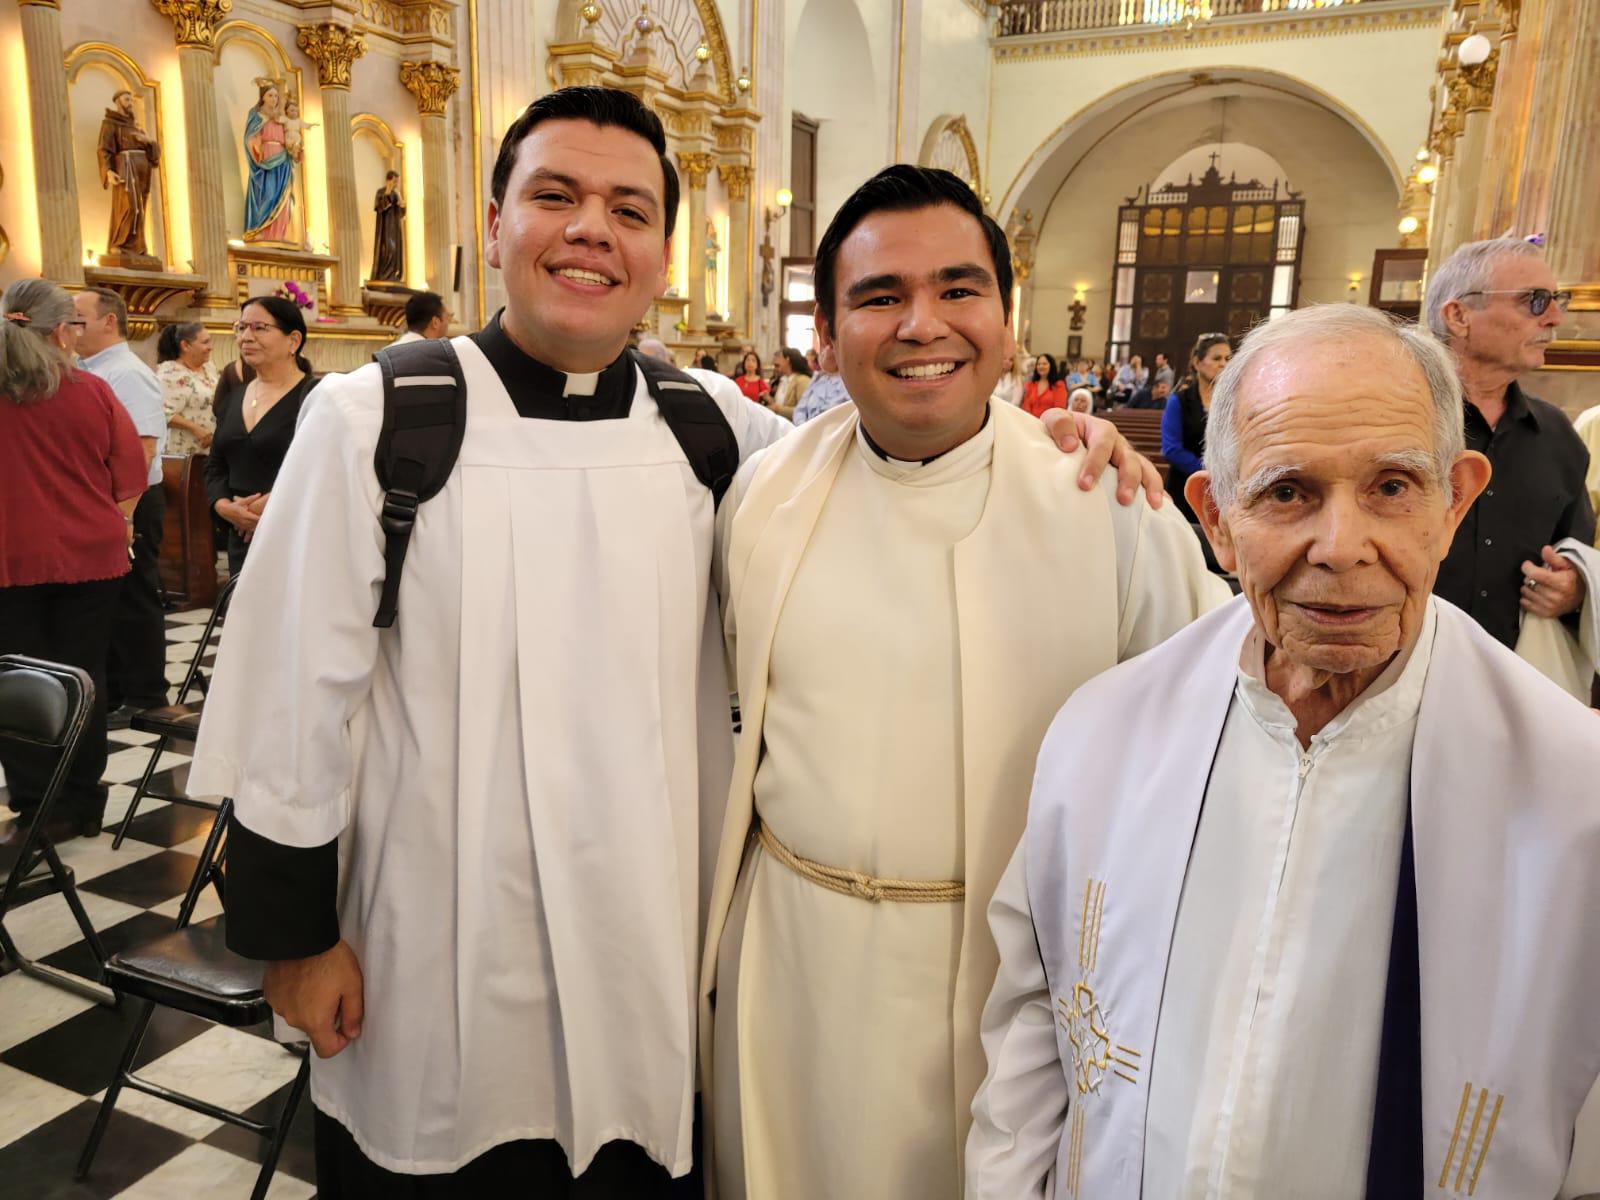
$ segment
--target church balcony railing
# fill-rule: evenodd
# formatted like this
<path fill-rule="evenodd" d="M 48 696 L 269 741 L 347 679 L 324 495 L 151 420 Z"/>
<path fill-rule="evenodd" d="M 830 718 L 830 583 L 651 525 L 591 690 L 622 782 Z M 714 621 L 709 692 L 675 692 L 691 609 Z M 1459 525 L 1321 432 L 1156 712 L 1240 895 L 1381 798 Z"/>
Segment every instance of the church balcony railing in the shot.
<path fill-rule="evenodd" d="M 1214 18 L 1283 14 L 1298 17 L 1313 16 L 1322 12 L 1332 13 L 1361 4 L 1369 5 L 1391 3 L 1395 0 L 1004 0 L 994 5 L 996 19 L 993 36 L 1001 38 L 1098 31 L 1190 27 Z"/>

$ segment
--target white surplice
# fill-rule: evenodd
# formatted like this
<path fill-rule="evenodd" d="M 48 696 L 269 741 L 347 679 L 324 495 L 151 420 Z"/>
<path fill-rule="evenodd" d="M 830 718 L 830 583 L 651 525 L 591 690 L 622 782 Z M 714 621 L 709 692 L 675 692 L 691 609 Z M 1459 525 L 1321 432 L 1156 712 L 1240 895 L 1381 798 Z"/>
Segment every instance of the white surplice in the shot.
<path fill-rule="evenodd" d="M 1434 632 L 1431 607 L 1416 645 L 1301 749 L 1292 713 L 1265 684 L 1260 631 L 1247 640 L 1233 699 L 1211 771 L 1177 915 L 1158 1038 L 1150 1064 L 1144 1193 L 1174 1200 L 1270 1194 L 1302 1200 L 1348 1200 L 1364 1190 L 1398 877 L 1408 802 L 1409 761 Z"/>
<path fill-rule="evenodd" d="M 735 634 L 745 729 L 712 918 L 727 917 L 706 966 L 718 989 L 709 1092 L 718 1200 L 872 1196 L 876 1200 L 955 1200 L 968 1102 L 981 1074 L 976 1041 L 977 1007 L 993 973 L 981 909 L 1020 829 L 1032 757 L 1047 717 L 1081 677 L 1154 645 L 1227 595 L 1226 585 L 1206 571 L 1193 534 L 1173 512 L 1115 504 L 1113 478 L 1089 494 L 1076 489 L 1076 459 L 1061 456 L 1032 416 L 996 405 L 977 436 L 927 465 L 886 462 L 870 449 L 848 404 L 807 425 L 795 438 L 743 471 L 718 520 L 723 553 L 736 564 L 726 627 Z M 745 841 L 752 812 L 800 856 L 884 878 L 966 881 L 968 903 L 872 903 L 817 887 Z"/>
<path fill-rule="evenodd" d="M 709 581 L 714 507 L 636 373 L 631 415 L 622 420 L 571 422 L 524 419 L 475 343 L 455 338 L 467 386 L 467 427 L 457 466 L 443 490 L 419 508 L 391 630 L 371 627 L 385 564 L 373 457 L 383 409 L 377 367 L 325 379 L 309 399 L 234 599 L 190 777 L 191 792 L 233 796 L 238 820 L 260 835 L 294 847 L 340 841 L 340 930 L 363 965 L 365 1014 L 362 1036 L 336 1057 L 313 1063 L 312 1097 L 380 1167 L 407 1173 L 449 1172 L 508 1139 L 556 1138 L 578 1174 L 607 1140 L 630 1139 L 676 1175 L 690 1168 L 694 1075 L 694 984 L 702 917 L 701 844 L 713 844 L 731 763 L 726 680 Z M 705 380 L 747 453 L 775 439 L 788 424 L 745 402 L 734 387 Z M 567 391 L 593 390 L 593 376 L 571 376 Z"/>
<path fill-rule="evenodd" d="M 989 911 L 1002 962 L 982 1026 L 989 1072 L 975 1102 L 966 1194 L 974 1200 L 1060 1198 L 1362 1196 L 1376 1075 L 1372 1065 L 1387 975 L 1380 957 L 1394 915 L 1396 786 L 1408 788 L 1414 849 L 1420 975 L 1423 1173 L 1430 1195 L 1536 1198 L 1582 1194 L 1600 1184 L 1573 1145 L 1582 1105 L 1600 1077 L 1600 1026 L 1592 1007 L 1600 979 L 1600 818 L 1592 782 L 1600 773 L 1600 721 L 1483 632 L 1464 612 L 1434 598 L 1432 646 L 1418 648 L 1389 688 L 1349 714 L 1349 726 L 1379 736 L 1367 763 L 1334 730 L 1322 749 L 1351 779 L 1302 795 L 1300 813 L 1281 812 L 1280 845 L 1238 847 L 1234 864 L 1248 887 L 1261 881 L 1262 854 L 1278 854 L 1277 904 L 1298 905 L 1279 922 L 1221 878 L 1237 796 L 1222 795 L 1239 764 L 1270 786 L 1273 764 L 1233 763 L 1241 648 L 1255 626 L 1242 598 L 1075 693 L 1044 741 L 1025 836 Z M 1345 859 L 1369 852 L 1366 864 L 1296 861 L 1296 836 L 1346 823 Z M 1422 675 L 1409 756 L 1375 777 L 1406 737 L 1409 688 Z M 1370 939 L 1371 945 L 1316 944 L 1320 936 Z M 1199 1185 L 1184 1176 L 1189 1154 L 1198 1155 Z M 1111 760 L 1093 754 L 1108 740 L 1120 746 Z M 1137 702 L 1142 719 L 1125 723 L 1118 715 Z M 1224 820 L 1208 829 L 1214 800 Z"/>

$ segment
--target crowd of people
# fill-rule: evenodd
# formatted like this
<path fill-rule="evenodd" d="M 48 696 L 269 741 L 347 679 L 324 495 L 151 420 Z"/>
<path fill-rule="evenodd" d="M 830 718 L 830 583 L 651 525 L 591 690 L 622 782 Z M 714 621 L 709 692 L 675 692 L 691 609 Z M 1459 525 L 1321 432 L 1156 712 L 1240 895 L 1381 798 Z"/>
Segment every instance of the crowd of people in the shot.
<path fill-rule="evenodd" d="M 1600 638 L 1588 454 L 1561 412 L 1522 391 L 1567 303 L 1537 248 L 1503 240 L 1466 246 L 1431 275 L 1423 330 L 1354 306 L 1314 306 L 1231 339 L 1199 338 L 1181 375 L 1161 356 L 1110 365 L 1014 351 L 1009 245 L 968 185 L 945 171 L 893 165 L 850 194 L 817 246 L 817 361 L 789 347 L 665 377 L 699 424 L 727 434 L 708 471 L 671 421 L 628 420 L 663 379 L 626 353 L 630 335 L 664 285 L 679 188 L 659 119 L 627 92 L 568 87 L 535 100 L 506 133 L 494 168 L 488 258 L 505 276 L 508 304 L 479 331 L 444 343 L 470 396 L 456 469 L 426 508 L 397 587 L 399 628 L 372 619 L 388 570 L 376 460 L 387 404 L 375 366 L 316 382 L 294 304 L 252 298 L 235 325 L 241 364 L 203 404 L 208 337 L 190 325 L 162 334 L 160 374 L 138 362 L 115 294 L 15 283 L 0 304 L 0 515 L 0 572 L 0 646 L 82 665 L 113 699 L 149 700 L 141 670 L 161 446 L 171 431 L 207 451 L 207 490 L 241 579 L 233 615 L 251 636 L 224 642 L 189 778 L 196 794 L 232 796 L 226 936 L 234 952 L 263 962 L 266 1000 L 312 1043 L 318 1186 L 325 1195 L 478 1197 L 534 1188 L 598 1198 L 720 1196 L 1015 1197 L 1218 1190 L 1409 1196 L 1454 1159 L 1469 1098 L 1514 1095 L 1461 1150 L 1487 1195 L 1555 1195 L 1575 1162 L 1574 1126 L 1600 1070 L 1590 999 L 1600 986 L 1598 821 L 1591 801 L 1600 723 L 1543 679 L 1529 625 L 1592 656 Z M 1160 408 L 1170 505 L 1150 468 L 1094 409 Z M 61 835 L 98 829 L 100 742 L 74 770 Z M 6 757 L 13 807 L 37 803 L 38 762 Z M 1194 523 L 1242 594 L 1207 569 Z M 727 717 L 731 669 L 744 723 L 736 743 Z M 547 261 L 616 280 L 567 284 Z M 422 304 L 410 333 L 443 333 Z"/>

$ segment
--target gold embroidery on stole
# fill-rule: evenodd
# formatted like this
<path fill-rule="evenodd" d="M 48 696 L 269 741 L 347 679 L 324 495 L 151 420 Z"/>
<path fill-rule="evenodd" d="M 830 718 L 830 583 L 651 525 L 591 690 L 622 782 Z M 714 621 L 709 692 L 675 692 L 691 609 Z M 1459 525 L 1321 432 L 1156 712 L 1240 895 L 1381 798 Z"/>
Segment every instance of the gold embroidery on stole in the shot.
<path fill-rule="evenodd" d="M 1487 1124 L 1483 1127 L 1483 1115 L 1489 1099 L 1488 1088 L 1480 1088 L 1464 1143 L 1461 1135 L 1473 1092 L 1473 1084 L 1469 1080 L 1464 1086 L 1456 1121 L 1437 1187 L 1441 1190 L 1448 1188 L 1459 1195 L 1465 1184 L 1465 1195 L 1473 1196 L 1498 1124 L 1504 1100 L 1504 1094 L 1496 1094 Z M 1457 1167 L 1453 1186 L 1449 1183 L 1452 1165 Z M 1482 1143 L 1477 1141 L 1480 1125 L 1484 1128 Z M 1472 1175 L 1467 1175 L 1468 1163 L 1473 1163 Z M 1477 1149 L 1476 1162 L 1472 1162 L 1474 1145 Z M 1461 1150 L 1460 1161 L 1456 1163 L 1457 1147 Z"/>

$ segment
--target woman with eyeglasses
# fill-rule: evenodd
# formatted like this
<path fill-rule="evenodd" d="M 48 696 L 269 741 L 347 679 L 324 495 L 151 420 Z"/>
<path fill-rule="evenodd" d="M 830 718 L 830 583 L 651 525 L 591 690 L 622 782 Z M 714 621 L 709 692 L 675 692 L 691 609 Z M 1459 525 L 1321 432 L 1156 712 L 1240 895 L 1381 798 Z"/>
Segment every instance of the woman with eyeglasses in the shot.
<path fill-rule="evenodd" d="M 1203 468 L 1206 424 L 1215 382 L 1231 357 L 1231 347 L 1227 334 L 1207 333 L 1198 338 L 1191 356 L 1188 375 L 1167 400 L 1161 424 L 1162 454 L 1170 465 L 1165 488 L 1185 518 L 1193 523 L 1198 520 L 1183 495 L 1184 484 L 1188 477 Z"/>
<path fill-rule="evenodd" d="M 235 326 L 239 358 L 252 376 L 224 393 L 218 410 L 217 429 L 205 467 L 207 490 L 213 511 L 228 524 L 228 556 L 230 575 L 241 570 L 254 531 L 268 502 L 276 477 L 293 438 L 301 404 L 317 380 L 303 352 L 307 331 L 301 311 L 292 301 L 276 296 L 263 296 L 247 301 Z"/>
<path fill-rule="evenodd" d="M 130 567 L 133 507 L 146 490 L 146 459 L 131 418 L 103 380 L 71 365 L 79 326 L 71 297 L 57 285 L 37 278 L 11 283 L 0 299 L 0 653 L 20 653 L 82 668 L 95 683 L 94 708 L 45 832 L 52 842 L 99 833 L 107 796 L 98 780 L 106 764 L 106 668 L 119 592 Z M 55 765 L 53 756 L 8 746 L 2 762 L 10 807 L 20 818 L 0 835 L 0 844 L 17 844 L 36 811 Z"/>

